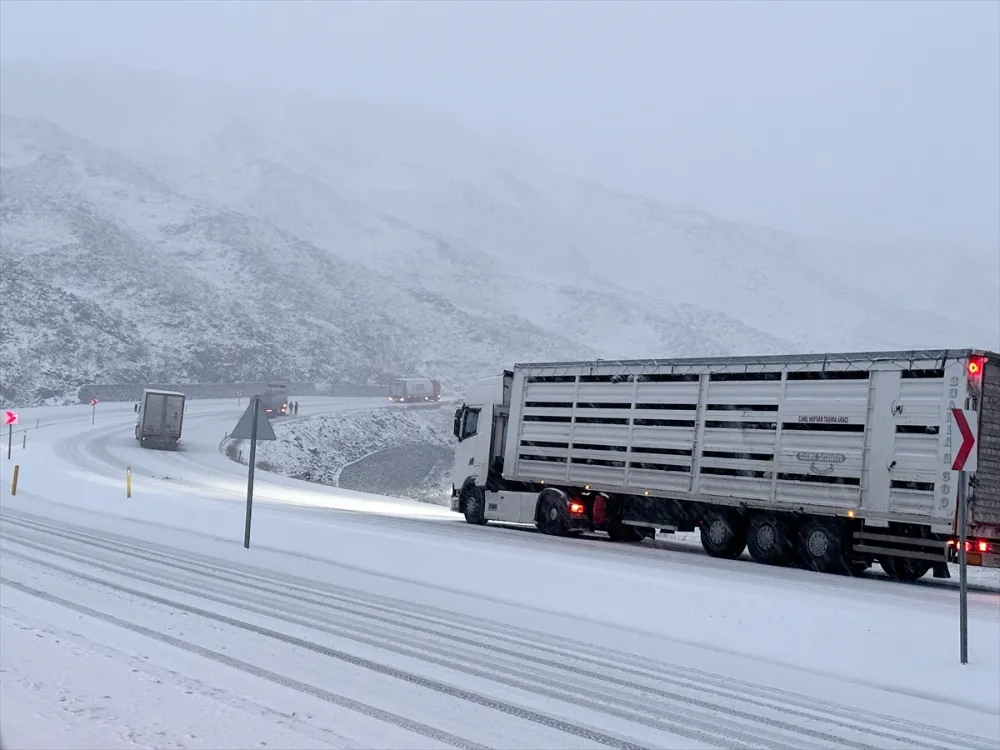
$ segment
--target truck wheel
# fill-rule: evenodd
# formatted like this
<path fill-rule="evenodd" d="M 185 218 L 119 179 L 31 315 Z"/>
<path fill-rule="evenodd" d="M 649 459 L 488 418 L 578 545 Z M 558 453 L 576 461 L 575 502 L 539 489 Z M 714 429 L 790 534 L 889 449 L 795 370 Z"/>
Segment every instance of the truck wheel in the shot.
<path fill-rule="evenodd" d="M 752 558 L 759 563 L 771 565 L 786 565 L 790 560 L 790 553 L 792 548 L 789 522 L 784 518 L 775 514 L 765 513 L 758 513 L 751 517 L 747 539 L 747 546 Z"/>
<path fill-rule="evenodd" d="M 709 556 L 722 559 L 735 559 L 740 557 L 747 545 L 745 525 L 742 518 L 739 514 L 726 510 L 710 510 L 703 517 L 700 528 L 700 536 L 702 545 L 705 551 Z"/>
<path fill-rule="evenodd" d="M 916 581 L 925 575 L 932 567 L 930 561 L 896 557 L 886 557 L 879 560 L 880 565 L 887 576 L 896 581 L 909 582 Z"/>
<path fill-rule="evenodd" d="M 566 536 L 566 520 L 565 499 L 560 493 L 546 490 L 540 496 L 538 509 L 536 513 L 536 526 L 541 533 L 559 536 Z"/>
<path fill-rule="evenodd" d="M 835 523 L 826 519 L 814 518 L 808 520 L 797 536 L 797 553 L 804 567 L 818 572 L 842 574 L 848 574 L 851 570 L 850 563 L 843 550 L 843 537 L 840 529 Z"/>
<path fill-rule="evenodd" d="M 485 525 L 487 522 L 484 515 L 485 511 L 485 500 L 483 492 L 480 488 L 473 486 L 466 489 L 463 493 L 463 498 L 464 516 L 467 523 L 477 525 Z"/>

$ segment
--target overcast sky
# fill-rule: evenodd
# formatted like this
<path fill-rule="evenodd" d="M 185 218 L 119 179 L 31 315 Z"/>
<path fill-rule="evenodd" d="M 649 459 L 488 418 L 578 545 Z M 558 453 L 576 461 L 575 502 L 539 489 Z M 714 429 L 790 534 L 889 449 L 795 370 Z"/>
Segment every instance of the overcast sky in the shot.
<path fill-rule="evenodd" d="M 4 59 L 96 60 L 378 101 L 410 102 L 449 114 L 473 128 L 531 148 L 557 168 L 627 190 L 694 205 L 721 215 L 832 238 L 949 240 L 1000 248 L 1000 1 L 938 2 L 784 0 L 776 3 L 579 1 L 429 2 L 381 0 L 365 3 L 178 0 L 168 2 L 1 0 L 0 53 Z"/>

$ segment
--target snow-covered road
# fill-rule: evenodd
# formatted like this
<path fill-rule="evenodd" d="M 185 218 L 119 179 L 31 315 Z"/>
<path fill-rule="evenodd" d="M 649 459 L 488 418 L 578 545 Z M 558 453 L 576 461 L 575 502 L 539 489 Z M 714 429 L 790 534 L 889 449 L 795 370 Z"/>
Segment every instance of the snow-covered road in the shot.
<path fill-rule="evenodd" d="M 978 589 L 970 597 L 971 664 L 957 664 L 957 599 L 951 586 L 908 586 L 710 559 L 683 549 L 624 547 L 595 540 L 558 540 L 512 529 L 470 527 L 444 508 L 306 484 L 258 471 L 252 549 L 242 549 L 245 469 L 221 455 L 217 445 L 242 412 L 235 403 L 189 402 L 183 452 L 140 451 L 131 436 L 132 406 L 101 405 L 93 428 L 88 407 L 24 411 L 28 448 L 15 437 L 12 463 L 3 451 L 0 517 L 0 731 L 5 747 L 199 747 L 560 748 L 565 747 L 998 748 L 1000 740 L 1000 594 Z M 359 400 L 302 399 L 302 414 L 372 406 Z M 10 463 L 22 467 L 17 497 L 10 497 Z M 133 467 L 133 498 L 125 498 L 125 466 Z"/>

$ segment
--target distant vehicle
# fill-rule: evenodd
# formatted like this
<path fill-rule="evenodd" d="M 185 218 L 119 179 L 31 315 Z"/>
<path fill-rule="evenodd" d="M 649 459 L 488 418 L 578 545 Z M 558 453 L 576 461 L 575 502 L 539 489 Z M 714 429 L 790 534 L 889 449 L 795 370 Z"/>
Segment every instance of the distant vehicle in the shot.
<path fill-rule="evenodd" d="M 288 388 L 286 384 L 278 383 L 268 383 L 266 391 L 259 396 L 260 400 L 260 406 L 269 417 L 280 416 L 285 416 L 290 414 Z"/>
<path fill-rule="evenodd" d="M 958 484 L 964 480 L 968 486 L 967 561 L 969 565 L 1000 568 L 1000 355 L 974 349 L 896 352 L 527 364 L 472 385 L 454 419 L 456 446 L 451 507 L 474 525 L 495 521 L 536 525 L 542 533 L 564 536 L 603 530 L 616 542 L 637 542 L 656 533 L 700 530 L 701 543 L 709 557 L 736 559 L 746 550 L 757 563 L 801 566 L 817 571 L 855 574 L 877 562 L 891 579 L 913 581 L 933 570 L 935 577 L 950 577 L 948 563 L 958 561 Z M 962 439 L 952 417 L 953 407 L 978 412 L 977 470 L 963 476 L 951 468 Z"/>
<path fill-rule="evenodd" d="M 143 448 L 152 447 L 177 450 L 181 436 L 185 402 L 185 395 L 178 392 L 144 389 L 142 398 L 139 404 L 135 426 L 135 437 Z"/>
<path fill-rule="evenodd" d="M 390 401 L 403 403 L 408 402 L 421 402 L 440 401 L 441 395 L 441 387 L 439 381 L 431 379 L 409 378 L 393 379 L 390 384 L 389 397 Z"/>

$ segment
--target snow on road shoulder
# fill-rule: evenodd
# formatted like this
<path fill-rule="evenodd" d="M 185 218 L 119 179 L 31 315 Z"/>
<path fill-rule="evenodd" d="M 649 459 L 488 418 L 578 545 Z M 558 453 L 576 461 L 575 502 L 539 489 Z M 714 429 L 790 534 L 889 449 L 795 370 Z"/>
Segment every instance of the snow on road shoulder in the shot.
<path fill-rule="evenodd" d="M 451 431 L 453 414 L 452 405 L 446 402 L 429 406 L 395 406 L 351 410 L 301 419 L 272 421 L 277 440 L 258 443 L 256 465 L 261 469 L 314 482 L 365 492 L 410 498 L 441 504 L 448 504 L 454 441 Z M 226 454 L 242 463 L 248 463 L 249 441 L 227 441 Z"/>
<path fill-rule="evenodd" d="M 6 750 L 175 747 L 252 748 L 280 747 L 295 748 L 357 746 L 332 733 L 321 732 L 248 696 L 232 692 L 233 675 L 133 634 L 72 614 L 72 626 L 66 630 L 67 613 L 57 607 L 5 587 L 0 629 L 4 668 L 0 672 L 0 737 Z"/>

